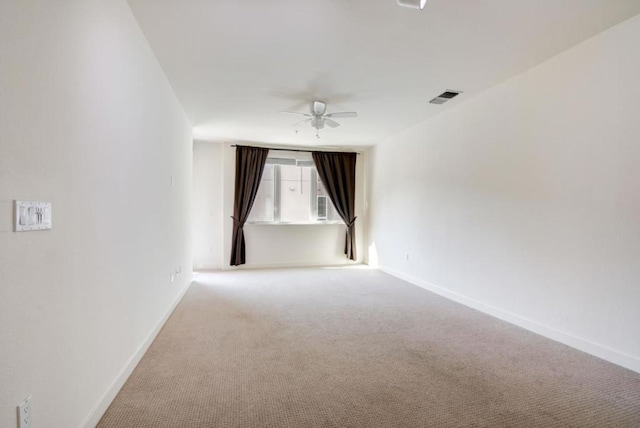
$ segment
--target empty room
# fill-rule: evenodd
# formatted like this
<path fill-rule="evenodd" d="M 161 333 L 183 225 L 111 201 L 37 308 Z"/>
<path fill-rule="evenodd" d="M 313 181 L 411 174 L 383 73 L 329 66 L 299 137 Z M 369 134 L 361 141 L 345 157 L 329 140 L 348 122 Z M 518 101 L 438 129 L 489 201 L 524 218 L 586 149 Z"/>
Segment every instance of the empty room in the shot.
<path fill-rule="evenodd" d="M 640 0 L 284 0 L 262 1 L 214 0 L 0 0 L 0 428 L 431 427 L 640 427 L 640 32 Z"/>

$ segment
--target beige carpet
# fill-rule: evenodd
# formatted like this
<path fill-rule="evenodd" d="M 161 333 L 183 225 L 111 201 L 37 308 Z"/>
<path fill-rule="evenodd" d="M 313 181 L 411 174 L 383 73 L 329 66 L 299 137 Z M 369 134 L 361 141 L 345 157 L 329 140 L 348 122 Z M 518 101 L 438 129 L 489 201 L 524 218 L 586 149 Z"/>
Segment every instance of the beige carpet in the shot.
<path fill-rule="evenodd" d="M 291 269 L 287 270 L 240 271 L 200 274 L 99 424 L 100 428 L 226 427 L 640 427 L 640 374 L 634 373 L 461 306 L 373 269 Z"/>

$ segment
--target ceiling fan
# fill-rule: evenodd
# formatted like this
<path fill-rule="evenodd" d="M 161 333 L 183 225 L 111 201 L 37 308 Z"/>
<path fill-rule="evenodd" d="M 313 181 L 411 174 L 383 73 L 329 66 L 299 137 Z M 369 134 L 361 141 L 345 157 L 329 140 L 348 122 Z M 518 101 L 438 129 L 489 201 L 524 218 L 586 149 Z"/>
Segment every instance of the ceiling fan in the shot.
<path fill-rule="evenodd" d="M 332 119 L 337 118 L 353 118 L 357 117 L 357 112 L 346 112 L 326 113 L 326 103 L 321 101 L 313 101 L 310 106 L 310 113 L 303 113 L 282 111 L 281 113 L 300 116 L 304 116 L 307 118 L 293 125 L 296 126 L 302 124 L 310 123 L 312 127 L 318 130 L 324 128 L 325 124 L 333 128 L 340 126 L 340 124 Z"/>

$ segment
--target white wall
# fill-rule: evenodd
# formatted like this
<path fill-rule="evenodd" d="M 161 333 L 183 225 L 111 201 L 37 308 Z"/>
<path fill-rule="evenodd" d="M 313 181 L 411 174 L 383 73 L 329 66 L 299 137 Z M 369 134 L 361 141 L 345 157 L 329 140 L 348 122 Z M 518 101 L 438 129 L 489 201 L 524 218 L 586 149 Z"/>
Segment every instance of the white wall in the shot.
<path fill-rule="evenodd" d="M 1 0 L 0 21 L 0 427 L 16 427 L 16 405 L 30 393 L 32 398 L 33 427 L 62 428 L 93 426 L 121 384 L 154 331 L 187 286 L 191 269 L 190 216 L 191 180 L 191 128 L 125 1 L 68 0 L 64 2 Z M 12 202 L 16 199 L 53 202 L 53 227 L 52 231 L 12 233 Z M 184 274 L 170 284 L 170 272 L 180 265 Z"/>
<path fill-rule="evenodd" d="M 205 231 L 207 244 L 194 247 L 194 265 L 210 269 L 229 269 L 231 242 L 235 170 L 235 149 L 231 144 L 196 142 L 194 154 L 194 190 L 194 208 L 203 210 L 199 213 L 194 212 L 194 230 Z M 247 262 L 243 268 L 246 268 L 354 264 L 344 256 L 344 241 L 346 228 L 343 224 L 333 225 L 270 225 L 246 224 L 245 231 Z M 358 262 L 362 262 L 364 253 L 364 226 L 366 219 L 364 213 L 364 166 L 367 152 L 362 152 L 357 161 L 356 214 L 358 218 L 356 225 L 356 234 L 358 253 Z M 207 246 L 215 246 L 218 241 L 209 230 L 222 230 L 222 257 L 210 253 Z M 199 147 L 207 144 L 219 147 L 210 149 Z M 212 175 L 210 171 L 222 171 L 221 177 L 216 173 Z M 222 186 L 222 199 L 218 196 Z M 207 194 L 206 187 L 211 188 Z"/>
<path fill-rule="evenodd" d="M 640 48 L 640 16 L 635 17 L 514 78 L 469 100 L 416 127 L 378 146 L 372 155 L 370 226 L 368 244 L 372 249 L 370 257 L 388 271 L 443 294 L 640 372 L 640 175 Z"/>
<path fill-rule="evenodd" d="M 194 141 L 193 148 L 193 219 L 192 226 L 193 248 L 193 269 L 220 269 L 223 265 L 223 217 L 224 213 L 223 204 L 223 145 L 218 143 Z"/>

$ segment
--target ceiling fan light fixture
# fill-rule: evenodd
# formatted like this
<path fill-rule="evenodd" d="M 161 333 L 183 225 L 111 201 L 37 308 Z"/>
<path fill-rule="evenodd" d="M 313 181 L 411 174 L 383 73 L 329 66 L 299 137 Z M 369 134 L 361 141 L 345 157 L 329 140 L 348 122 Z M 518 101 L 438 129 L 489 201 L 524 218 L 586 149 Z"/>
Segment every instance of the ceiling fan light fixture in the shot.
<path fill-rule="evenodd" d="M 400 6 L 422 10 L 425 6 L 427 0 L 397 0 L 397 2 Z"/>
<path fill-rule="evenodd" d="M 317 129 L 321 129 L 324 128 L 324 119 L 321 117 L 317 117 L 317 116 L 313 118 L 311 122 L 311 126 Z"/>

